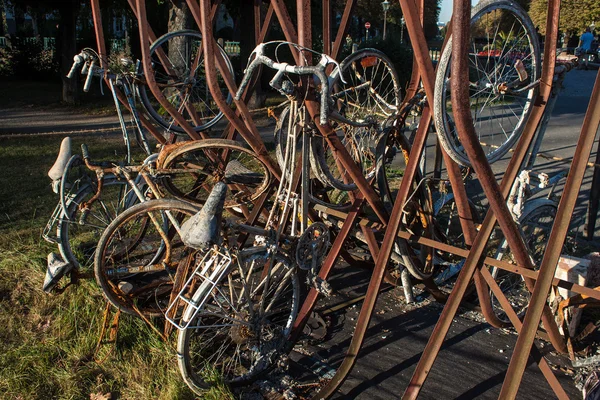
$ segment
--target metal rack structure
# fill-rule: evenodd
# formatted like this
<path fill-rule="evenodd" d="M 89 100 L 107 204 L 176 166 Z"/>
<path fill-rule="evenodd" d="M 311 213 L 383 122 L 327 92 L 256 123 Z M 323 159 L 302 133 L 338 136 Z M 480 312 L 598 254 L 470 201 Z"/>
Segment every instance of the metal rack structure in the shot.
<path fill-rule="evenodd" d="M 371 227 L 360 224 L 375 264 L 349 349 L 334 377 L 315 397 L 327 398 L 337 390 L 354 365 L 372 315 L 396 236 L 411 239 L 428 246 L 465 257 L 466 262 L 449 297 L 404 395 L 406 399 L 417 398 L 443 343 L 470 281 L 474 279 L 483 314 L 492 326 L 503 326 L 490 307 L 490 289 L 498 299 L 519 334 L 500 396 L 503 400 L 515 398 L 529 357 L 533 358 L 559 399 L 569 398 L 533 341 L 542 320 L 549 340 L 557 351 L 566 353 L 566 346 L 546 301 L 552 284 L 600 300 L 600 291 L 556 279 L 554 274 L 600 120 L 600 78 L 596 80 L 569 174 L 540 270 L 535 271 L 524 242 L 506 205 L 506 198 L 523 162 L 550 97 L 556 61 L 555 45 L 557 41 L 560 0 L 549 0 L 545 47 L 540 88 L 532 112 L 500 184 L 496 180 L 474 131 L 469 104 L 467 45 L 471 18 L 471 1 L 455 0 L 451 25 L 453 54 L 464 54 L 464 57 L 452 57 L 452 100 L 457 130 L 491 208 L 478 232 L 475 228 L 458 165 L 442 150 L 442 155 L 456 201 L 467 249 L 462 249 L 424 237 L 415 238 L 399 229 L 402 212 L 428 136 L 432 113 L 431 108 L 425 105 L 406 170 L 390 215 L 330 126 L 316 125 L 359 189 L 353 195 L 353 204 L 319 272 L 319 277 L 326 280 L 339 256 L 344 256 L 343 246 L 351 229 L 361 218 L 361 210 L 369 206 L 386 232 L 383 241 L 378 243 Z M 234 78 L 226 67 L 213 35 L 213 21 L 220 0 L 186 0 L 201 34 L 207 82 L 213 98 L 229 122 L 223 136 L 231 139 L 238 133 L 265 163 L 278 180 L 280 175 L 279 165 L 271 160 L 246 105 L 254 87 L 251 83 L 240 100 L 234 101 L 235 109 L 228 105 L 218 86 L 216 72 L 218 68 L 230 92 L 235 93 L 237 88 Z M 296 0 L 296 26 L 282 0 L 270 0 L 265 14 L 261 15 L 263 0 L 254 0 L 255 43 L 263 42 L 276 18 L 287 40 L 312 48 L 311 0 Z M 422 26 L 423 2 L 418 0 L 399 0 L 414 53 L 412 74 L 405 101 L 414 95 L 422 82 L 427 98 L 433 99 L 435 74 Z M 147 20 L 145 0 L 127 0 L 138 21 L 144 70 L 148 86 L 157 100 L 193 140 L 202 140 L 204 134 L 196 132 L 162 94 L 151 73 L 149 46 L 156 38 Z M 485 265 L 491 265 L 523 276 L 533 294 L 524 321 L 520 321 Z M 333 32 L 331 0 L 322 0 L 324 52 L 335 58 L 339 55 L 357 0 L 347 0 L 337 32 Z M 485 257 L 484 249 L 497 221 L 516 259 L 516 265 Z M 299 336 L 319 295 L 314 287 L 309 293 L 294 324 L 292 341 Z M 99 0 L 91 0 L 98 48 L 103 69 L 107 62 L 106 46 L 102 28 Z M 319 102 L 309 89 L 305 105 L 314 120 L 318 120 Z M 257 217 L 270 193 L 268 190 L 256 203 L 248 219 L 251 224 Z M 143 124 L 161 144 L 168 142 L 145 118 Z M 434 289 L 433 281 L 424 281 L 427 287 Z M 127 105 L 123 95 L 118 98 Z"/>

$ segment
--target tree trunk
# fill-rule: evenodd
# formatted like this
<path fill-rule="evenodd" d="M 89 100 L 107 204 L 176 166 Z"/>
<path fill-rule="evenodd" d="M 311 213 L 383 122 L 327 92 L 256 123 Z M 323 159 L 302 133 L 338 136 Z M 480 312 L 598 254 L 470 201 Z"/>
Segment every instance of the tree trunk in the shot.
<path fill-rule="evenodd" d="M 194 21 L 186 1 L 184 0 L 170 0 L 169 5 L 169 12 L 168 31 L 171 32 L 184 29 L 192 29 Z"/>
<path fill-rule="evenodd" d="M 66 77 L 73 63 L 73 56 L 77 53 L 76 42 L 76 22 L 80 4 L 78 0 L 70 0 L 62 3 L 59 10 L 60 18 L 57 47 L 60 55 L 60 72 L 62 80 L 62 101 L 68 104 L 77 104 L 79 101 L 79 89 L 78 78 L 74 78 L 70 79 Z"/>

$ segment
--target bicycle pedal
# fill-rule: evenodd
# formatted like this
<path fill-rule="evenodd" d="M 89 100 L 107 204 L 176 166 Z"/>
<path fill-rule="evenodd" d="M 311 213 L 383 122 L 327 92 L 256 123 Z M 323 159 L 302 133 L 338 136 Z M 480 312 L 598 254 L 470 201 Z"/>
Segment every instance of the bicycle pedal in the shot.
<path fill-rule="evenodd" d="M 72 264 L 63 260 L 60 256 L 55 253 L 49 253 L 47 260 L 47 268 L 43 286 L 43 290 L 47 293 L 51 293 L 54 289 L 60 280 L 66 273 L 70 272 L 73 268 Z"/>

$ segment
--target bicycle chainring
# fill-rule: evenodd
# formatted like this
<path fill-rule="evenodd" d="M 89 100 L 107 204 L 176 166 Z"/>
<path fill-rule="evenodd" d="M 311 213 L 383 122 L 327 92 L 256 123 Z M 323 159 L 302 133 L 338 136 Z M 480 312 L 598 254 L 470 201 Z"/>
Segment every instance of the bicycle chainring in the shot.
<path fill-rule="evenodd" d="M 324 223 L 316 222 L 311 225 L 300 237 L 297 243 L 296 250 L 296 261 L 299 267 L 304 270 L 308 270 L 315 269 L 320 266 L 330 245 L 330 235 L 328 227 Z"/>

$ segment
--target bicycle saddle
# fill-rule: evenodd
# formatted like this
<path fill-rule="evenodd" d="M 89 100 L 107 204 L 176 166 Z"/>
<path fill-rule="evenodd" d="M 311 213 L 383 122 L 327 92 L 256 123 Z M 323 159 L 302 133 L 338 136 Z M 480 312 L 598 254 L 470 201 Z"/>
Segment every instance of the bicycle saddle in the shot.
<path fill-rule="evenodd" d="M 68 162 L 71 157 L 71 137 L 65 137 L 62 141 L 57 159 L 49 171 L 48 176 L 54 181 L 61 179 L 65 168 Z"/>
<path fill-rule="evenodd" d="M 232 160 L 227 165 L 224 172 L 223 180 L 216 183 L 210 193 L 201 210 L 185 222 L 181 227 L 181 239 L 185 245 L 192 248 L 204 250 L 213 244 L 217 244 L 221 241 L 219 233 L 221 228 L 222 215 L 228 188 L 227 184 L 239 184 L 248 185 L 261 183 L 263 178 L 261 174 L 252 171 L 246 168 L 238 160 Z"/>
<path fill-rule="evenodd" d="M 196 249 L 205 250 L 213 244 L 217 244 L 220 240 L 219 234 L 221 227 L 221 223 L 227 189 L 227 185 L 222 181 L 215 184 L 204 204 L 200 211 L 183 223 L 181 227 L 181 238 L 183 243 L 187 246 Z"/>

